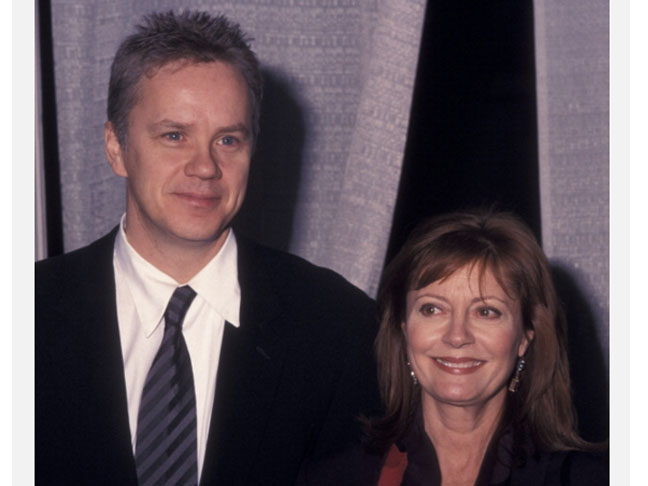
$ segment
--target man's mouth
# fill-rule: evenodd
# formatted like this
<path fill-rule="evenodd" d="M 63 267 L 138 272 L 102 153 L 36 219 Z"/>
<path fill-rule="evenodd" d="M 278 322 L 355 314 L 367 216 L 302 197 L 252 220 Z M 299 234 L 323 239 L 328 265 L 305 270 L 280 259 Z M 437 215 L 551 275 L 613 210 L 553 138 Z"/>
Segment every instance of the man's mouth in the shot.
<path fill-rule="evenodd" d="M 201 208 L 207 208 L 212 207 L 217 204 L 220 199 L 219 196 L 212 193 L 207 193 L 177 192 L 175 195 L 184 201 L 196 207 Z"/>

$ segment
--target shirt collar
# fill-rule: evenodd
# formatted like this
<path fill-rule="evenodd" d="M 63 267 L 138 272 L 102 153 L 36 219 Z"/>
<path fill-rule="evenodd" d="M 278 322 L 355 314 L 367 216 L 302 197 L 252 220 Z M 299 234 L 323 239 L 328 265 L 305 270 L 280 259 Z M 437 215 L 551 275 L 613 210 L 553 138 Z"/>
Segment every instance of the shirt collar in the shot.
<path fill-rule="evenodd" d="M 115 243 L 115 255 L 116 261 L 126 279 L 141 322 L 146 336 L 150 336 L 162 321 L 165 309 L 174 291 L 179 285 L 177 281 L 154 266 L 143 258 L 129 243 L 124 229 L 125 213 L 121 218 L 119 231 Z M 186 284 L 193 288 L 199 298 L 208 304 L 223 319 L 236 327 L 240 326 L 240 288 L 238 280 L 237 257 L 237 242 L 231 229 L 220 251 Z"/>
<path fill-rule="evenodd" d="M 198 296 L 204 299 L 223 319 L 236 327 L 240 326 L 240 307 L 241 295 L 238 277 L 238 252 L 236 239 L 231 229 L 222 247 L 216 256 L 197 274 L 187 283 L 196 291 Z"/>

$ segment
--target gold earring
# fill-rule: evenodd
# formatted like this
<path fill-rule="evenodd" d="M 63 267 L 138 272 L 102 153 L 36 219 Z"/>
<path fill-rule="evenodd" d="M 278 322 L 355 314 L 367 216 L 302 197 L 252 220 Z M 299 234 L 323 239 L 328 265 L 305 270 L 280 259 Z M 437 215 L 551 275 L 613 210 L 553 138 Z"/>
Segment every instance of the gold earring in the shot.
<path fill-rule="evenodd" d="M 517 362 L 515 374 L 508 388 L 511 393 L 515 393 L 519 388 L 520 381 L 522 373 L 526 365 L 526 361 L 525 361 L 524 357 L 519 357 Z"/>

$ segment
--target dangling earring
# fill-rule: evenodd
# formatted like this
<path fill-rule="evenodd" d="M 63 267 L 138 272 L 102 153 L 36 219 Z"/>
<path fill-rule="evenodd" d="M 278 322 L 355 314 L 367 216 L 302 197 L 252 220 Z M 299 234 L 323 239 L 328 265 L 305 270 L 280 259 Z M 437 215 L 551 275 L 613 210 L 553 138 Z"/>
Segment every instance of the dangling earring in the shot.
<path fill-rule="evenodd" d="M 412 378 L 414 386 L 416 386 L 418 385 L 418 381 L 416 376 L 414 372 L 411 367 L 411 364 L 408 360 L 407 365 L 410 370 L 410 374 Z"/>
<path fill-rule="evenodd" d="M 524 357 L 519 357 L 517 362 L 515 374 L 508 388 L 511 393 L 515 393 L 518 390 L 522 373 L 526 365 L 526 361 L 525 361 Z"/>

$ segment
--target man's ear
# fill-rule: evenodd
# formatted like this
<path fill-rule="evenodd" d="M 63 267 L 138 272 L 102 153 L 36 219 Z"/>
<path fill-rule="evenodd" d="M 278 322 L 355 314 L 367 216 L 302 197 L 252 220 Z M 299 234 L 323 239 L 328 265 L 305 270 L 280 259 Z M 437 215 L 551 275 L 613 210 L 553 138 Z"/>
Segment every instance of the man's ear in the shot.
<path fill-rule="evenodd" d="M 113 124 L 109 120 L 105 124 L 104 134 L 105 148 L 106 156 L 114 173 L 119 176 L 128 177 L 123 157 L 122 148 L 120 144 Z"/>

